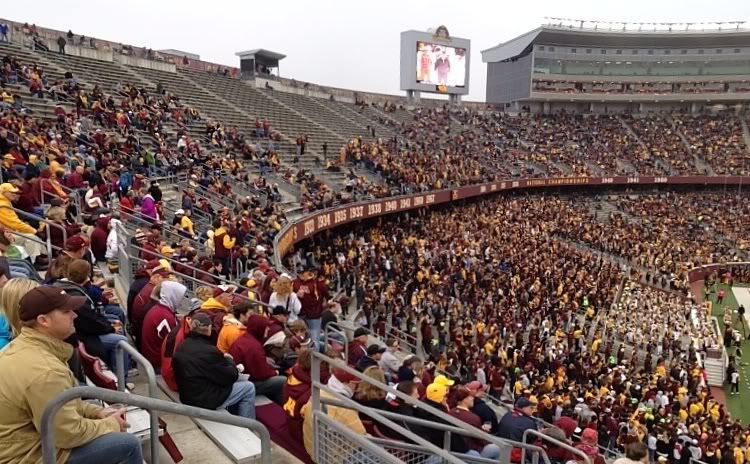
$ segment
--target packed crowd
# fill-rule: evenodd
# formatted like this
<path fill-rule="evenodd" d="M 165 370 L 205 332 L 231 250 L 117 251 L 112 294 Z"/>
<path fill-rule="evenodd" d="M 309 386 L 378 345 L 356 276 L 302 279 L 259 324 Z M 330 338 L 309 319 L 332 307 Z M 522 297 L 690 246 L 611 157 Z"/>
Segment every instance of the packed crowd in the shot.
<path fill-rule="evenodd" d="M 548 427 L 553 422 L 571 436 L 575 428 L 583 431 L 579 444 L 589 440 L 592 458 L 600 452 L 596 445 L 622 449 L 634 441 L 646 443 L 653 463 L 658 453 L 677 463 L 683 455 L 714 461 L 720 456 L 734 456 L 749 434 L 710 394 L 699 362 L 706 350 L 720 345 L 719 337 L 707 319 L 705 309 L 680 296 L 642 284 L 636 270 L 623 289 L 621 299 L 614 301 L 625 273 L 597 255 L 554 238 L 570 206 L 563 199 L 529 197 L 499 199 L 360 229 L 312 244 L 312 259 L 321 266 L 322 274 L 356 296 L 373 331 L 386 336 L 386 321 L 419 339 L 428 359 L 409 358 L 403 366 L 415 365 L 422 385 L 421 395 L 450 409 L 466 399 L 466 389 L 477 405 L 478 389 L 498 398 L 514 397 L 517 410 L 507 420 L 516 425 L 490 423 L 494 434 L 518 439 L 517 425 Z M 379 360 L 385 379 L 412 380 L 416 373 L 408 374 L 377 346 L 371 349 L 356 339 L 349 348 L 351 364 L 366 369 L 372 358 Z M 464 386 L 432 394 L 436 374 L 444 372 Z M 527 409 L 548 424 L 522 420 Z M 712 193 L 693 204 L 715 207 Z M 677 234 L 680 246 L 694 239 L 688 235 Z M 646 282 L 656 281 L 655 273 L 646 277 Z M 674 224 L 672 234 L 685 226 Z M 481 417 L 481 405 L 474 413 Z"/>
<path fill-rule="evenodd" d="M 381 174 L 389 186 L 416 191 L 464 185 L 501 178 L 545 176 L 588 176 L 614 174 L 619 175 L 647 175 L 708 174 L 707 169 L 695 159 L 701 159 L 718 174 L 746 174 L 748 153 L 739 119 L 731 114 L 688 116 L 629 116 L 556 114 L 512 116 L 488 111 L 457 110 L 444 108 L 415 109 L 412 120 L 397 121 L 381 118 L 381 122 L 394 128 L 400 134 L 393 139 L 361 144 L 352 141 L 341 149 L 340 164 L 347 162 L 365 166 Z M 458 169 L 446 169 L 447 163 L 452 163 Z"/>

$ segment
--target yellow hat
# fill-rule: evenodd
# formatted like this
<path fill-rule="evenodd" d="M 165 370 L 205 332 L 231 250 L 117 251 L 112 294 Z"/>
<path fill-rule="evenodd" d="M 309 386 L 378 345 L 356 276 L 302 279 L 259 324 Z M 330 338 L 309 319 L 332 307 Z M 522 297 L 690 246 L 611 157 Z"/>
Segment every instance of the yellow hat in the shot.
<path fill-rule="evenodd" d="M 16 158 L 11 154 L 5 154 L 3 157 L 4 159 L 13 160 Z"/>
<path fill-rule="evenodd" d="M 453 386 L 455 382 L 444 375 L 439 375 L 434 379 L 434 383 L 440 385 L 447 387 Z"/>
<path fill-rule="evenodd" d="M 168 246 L 163 246 L 160 251 L 162 255 L 163 254 L 173 254 L 175 251 L 172 247 L 167 245 Z"/>
<path fill-rule="evenodd" d="M 19 189 L 14 185 L 10 183 L 2 183 L 4 184 L 0 184 L 0 193 L 18 193 Z"/>
<path fill-rule="evenodd" d="M 426 397 L 431 401 L 438 403 L 442 403 L 446 398 L 449 390 L 447 386 L 441 384 L 435 383 L 431 383 L 426 389 Z"/>

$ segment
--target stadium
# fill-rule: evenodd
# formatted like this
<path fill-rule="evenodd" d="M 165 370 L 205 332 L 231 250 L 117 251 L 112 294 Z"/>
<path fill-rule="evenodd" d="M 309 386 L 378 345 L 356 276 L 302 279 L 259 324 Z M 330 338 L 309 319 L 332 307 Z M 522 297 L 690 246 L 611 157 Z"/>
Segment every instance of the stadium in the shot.
<path fill-rule="evenodd" d="M 279 75 L 283 53 L 261 48 L 237 52 L 238 67 L 209 62 L 181 50 L 156 50 L 0 18 L 0 152 L 2 159 L 0 190 L 0 462 L 193 463 L 603 463 L 743 464 L 750 453 L 747 363 L 741 359 L 749 344 L 745 306 L 750 305 L 749 160 L 750 31 L 741 23 L 608 23 L 552 18 L 547 24 L 481 53 L 487 67 L 486 102 L 468 102 L 471 39 L 451 36 L 447 26 L 401 33 L 399 95 L 330 87 Z"/>

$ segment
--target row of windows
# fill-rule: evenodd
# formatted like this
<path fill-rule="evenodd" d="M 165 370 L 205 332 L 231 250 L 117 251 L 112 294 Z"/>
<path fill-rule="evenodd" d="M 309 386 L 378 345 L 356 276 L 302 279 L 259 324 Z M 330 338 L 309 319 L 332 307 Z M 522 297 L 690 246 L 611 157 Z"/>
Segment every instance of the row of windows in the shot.
<path fill-rule="evenodd" d="M 673 50 L 667 49 L 662 51 L 664 55 L 671 55 Z M 630 51 L 632 55 L 637 55 L 641 52 L 637 48 Z M 556 48 L 553 45 L 546 48 L 547 51 L 554 52 Z M 584 50 L 586 54 L 590 54 L 594 52 L 590 47 Z M 623 55 L 623 50 L 619 49 L 614 51 L 616 55 Z M 599 52 L 603 55 L 608 53 L 608 49 L 600 49 Z M 570 48 L 570 53 L 578 53 L 578 48 Z M 722 54 L 725 49 L 716 49 L 715 54 Z M 545 47 L 546 46 L 541 45 L 537 47 L 539 51 L 545 51 Z M 684 55 L 688 54 L 688 49 L 682 49 L 680 54 Z M 647 55 L 654 55 L 655 50 L 647 50 Z M 705 53 L 705 49 L 700 49 L 696 52 L 701 55 Z M 736 48 L 732 51 L 737 54 L 741 53 L 741 49 Z"/>

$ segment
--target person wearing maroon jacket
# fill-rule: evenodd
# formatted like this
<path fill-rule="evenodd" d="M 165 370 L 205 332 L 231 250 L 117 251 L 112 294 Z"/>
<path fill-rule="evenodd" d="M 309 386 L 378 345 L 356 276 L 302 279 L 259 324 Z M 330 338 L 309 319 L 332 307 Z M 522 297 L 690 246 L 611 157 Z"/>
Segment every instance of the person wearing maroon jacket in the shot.
<path fill-rule="evenodd" d="M 300 277 L 294 281 L 293 288 L 301 302 L 302 306 L 300 313 L 300 318 L 304 320 L 309 328 L 312 340 L 316 343 L 320 341 L 321 323 L 321 319 L 322 313 L 327 305 L 328 291 L 324 282 L 316 278 L 317 270 L 313 267 L 308 265 Z"/>
<path fill-rule="evenodd" d="M 359 327 L 354 332 L 352 341 L 348 345 L 348 357 L 347 362 L 352 366 L 356 366 L 362 357 L 367 356 L 367 353 L 369 330 L 363 327 Z"/>
<path fill-rule="evenodd" d="M 174 354 L 190 332 L 190 321 L 194 312 L 193 311 L 184 317 L 180 325 L 179 329 L 171 331 L 162 345 L 161 354 L 161 374 L 165 382 L 171 390 L 178 391 L 178 388 L 172 365 Z"/>
<path fill-rule="evenodd" d="M 449 412 L 452 416 L 468 424 L 489 433 L 491 426 L 489 423 L 483 424 L 479 416 L 470 411 L 474 404 L 474 397 L 471 391 L 465 388 L 461 388 L 456 393 L 455 398 L 458 404 Z M 480 439 L 468 438 L 466 443 L 470 448 L 466 455 L 479 456 L 489 459 L 496 460 L 500 457 L 500 448 L 496 445 Z"/>
<path fill-rule="evenodd" d="M 283 409 L 285 410 L 290 433 L 293 438 L 301 441 L 303 437 L 303 417 L 301 413 L 301 409 L 308 401 L 311 395 L 311 378 L 310 374 L 311 362 L 311 351 L 306 349 L 301 352 L 296 364 L 292 367 L 291 372 L 286 382 L 283 392 Z"/>
<path fill-rule="evenodd" d="M 161 283 L 159 302 L 149 310 L 143 322 L 141 333 L 141 352 L 153 366 L 156 373 L 160 372 L 161 362 L 161 351 L 163 342 L 177 325 L 176 313 L 184 297 L 187 288 L 180 283 L 168 280 Z"/>
<path fill-rule="evenodd" d="M 76 190 L 85 189 L 86 187 L 83 176 L 85 168 L 79 164 L 72 173 L 67 177 L 66 181 L 67 187 L 71 188 Z"/>
<path fill-rule="evenodd" d="M 251 382 L 255 385 L 256 395 L 265 395 L 274 402 L 283 406 L 283 388 L 287 381 L 286 377 L 279 375 L 278 371 L 268 364 L 263 344 L 266 339 L 269 326 L 269 322 L 265 317 L 258 315 L 253 315 L 248 318 L 246 325 L 246 332 L 235 341 L 229 351 L 236 364 L 244 366 L 244 373 L 248 375 Z"/>
<path fill-rule="evenodd" d="M 129 333 L 133 336 L 136 348 L 141 351 L 141 337 L 143 322 L 149 310 L 156 304 L 156 300 L 152 296 L 155 288 L 171 275 L 169 269 L 159 267 L 155 267 L 151 272 L 149 280 L 143 287 L 133 300 L 131 310 L 127 314 L 130 327 Z"/>

